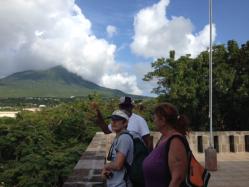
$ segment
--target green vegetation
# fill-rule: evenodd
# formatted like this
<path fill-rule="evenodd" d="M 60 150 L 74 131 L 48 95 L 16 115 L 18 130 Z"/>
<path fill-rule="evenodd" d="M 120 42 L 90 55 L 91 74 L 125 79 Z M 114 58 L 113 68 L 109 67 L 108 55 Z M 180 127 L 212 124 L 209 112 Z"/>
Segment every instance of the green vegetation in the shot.
<path fill-rule="evenodd" d="M 152 63 L 154 71 L 148 73 L 143 80 L 149 81 L 155 78 L 158 80 L 158 87 L 153 90 L 153 92 L 159 95 L 159 101 L 168 101 L 177 105 L 181 112 L 185 113 L 191 118 L 192 124 L 191 128 L 194 130 L 207 130 L 209 125 L 208 112 L 208 93 L 209 89 L 208 84 L 208 64 L 209 62 L 208 51 L 205 51 L 195 58 L 191 58 L 190 55 L 183 56 L 176 60 L 174 51 L 171 51 L 168 59 L 161 58 Z M 239 48 L 236 41 L 228 41 L 227 45 L 216 45 L 213 49 L 213 121 L 215 130 L 249 130 L 249 119 L 248 115 L 249 111 L 249 96 L 249 41 Z"/>
<path fill-rule="evenodd" d="M 16 118 L 0 118 L 0 183 L 4 186 L 61 186 L 70 173 L 94 135 L 99 129 L 95 123 L 95 112 L 91 109 L 90 104 L 93 100 L 97 103 L 102 111 L 104 116 L 110 115 L 118 106 L 118 99 L 109 99 L 107 100 L 95 95 L 89 95 L 88 97 L 74 100 L 71 103 L 63 104 L 49 108 L 44 108 L 39 112 L 35 112 L 23 111 L 18 114 Z"/>
<path fill-rule="evenodd" d="M 13 110 L 20 110 L 23 108 L 32 108 L 39 107 L 39 105 L 46 105 L 47 107 L 51 107 L 56 106 L 62 103 L 74 103 L 72 102 L 83 100 L 87 98 L 88 97 L 82 97 L 66 98 L 62 98 L 44 97 L 21 97 L 19 98 L 0 98 L 0 111 Z"/>
<path fill-rule="evenodd" d="M 0 181 L 5 186 L 61 186 L 66 176 L 70 174 L 75 164 L 97 130 L 95 125 L 92 124 L 93 117 L 93 113 L 89 111 L 88 103 L 84 102 L 76 102 L 73 104 L 64 105 L 34 113 L 25 111 L 18 114 L 17 119 L 5 118 L 0 118 Z"/>
<path fill-rule="evenodd" d="M 111 97 L 124 95 L 124 93 L 118 90 L 105 88 L 97 85 L 89 81 L 83 79 L 79 76 L 67 71 L 64 67 L 58 66 L 47 70 L 39 71 L 26 71 L 13 74 L 0 80 L 0 98 L 21 97 L 59 97 L 82 96 L 86 96 L 95 92 L 104 96 Z"/>

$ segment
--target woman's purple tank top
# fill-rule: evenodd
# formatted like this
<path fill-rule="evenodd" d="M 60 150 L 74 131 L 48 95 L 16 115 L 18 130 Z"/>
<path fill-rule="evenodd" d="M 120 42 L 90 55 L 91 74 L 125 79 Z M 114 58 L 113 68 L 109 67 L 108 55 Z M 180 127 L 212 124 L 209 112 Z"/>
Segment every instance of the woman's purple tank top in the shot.
<path fill-rule="evenodd" d="M 166 187 L 169 185 L 171 178 L 171 177 L 168 165 L 168 156 L 166 153 L 166 145 L 167 141 L 165 141 L 157 146 L 146 158 L 143 163 L 143 169 L 145 181 L 145 186 L 148 187 Z"/>

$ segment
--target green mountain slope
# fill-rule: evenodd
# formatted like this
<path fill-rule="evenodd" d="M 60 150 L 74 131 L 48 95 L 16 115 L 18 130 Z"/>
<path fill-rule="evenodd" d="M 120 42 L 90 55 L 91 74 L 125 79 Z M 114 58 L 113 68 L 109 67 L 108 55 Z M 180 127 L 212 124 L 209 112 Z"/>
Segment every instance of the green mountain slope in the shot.
<path fill-rule="evenodd" d="M 68 71 L 64 67 L 58 66 L 47 70 L 39 71 L 27 71 L 15 73 L 11 75 L 0 80 L 0 97 L 60 97 L 81 96 L 85 96 L 95 92 L 100 94 L 104 96 L 118 96 L 125 95 L 125 93 L 118 90 L 105 88 L 91 82 L 83 79 L 79 76 Z"/>

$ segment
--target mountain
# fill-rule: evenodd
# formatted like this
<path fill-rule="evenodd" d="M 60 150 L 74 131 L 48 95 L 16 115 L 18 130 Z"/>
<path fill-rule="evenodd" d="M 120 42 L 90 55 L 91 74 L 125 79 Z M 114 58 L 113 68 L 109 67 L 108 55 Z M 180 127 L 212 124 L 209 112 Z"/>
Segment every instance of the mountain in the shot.
<path fill-rule="evenodd" d="M 46 70 L 39 71 L 35 71 L 31 70 L 22 72 L 15 73 L 7 77 L 0 79 L 0 97 L 59 97 L 82 96 L 87 96 L 87 95 L 95 92 L 101 95 L 109 97 L 110 96 L 119 96 L 126 95 L 125 93 L 119 90 L 102 87 L 96 84 L 89 81 L 83 79 L 79 76 L 66 70 L 66 69 L 61 66 L 56 66 L 56 67 Z"/>

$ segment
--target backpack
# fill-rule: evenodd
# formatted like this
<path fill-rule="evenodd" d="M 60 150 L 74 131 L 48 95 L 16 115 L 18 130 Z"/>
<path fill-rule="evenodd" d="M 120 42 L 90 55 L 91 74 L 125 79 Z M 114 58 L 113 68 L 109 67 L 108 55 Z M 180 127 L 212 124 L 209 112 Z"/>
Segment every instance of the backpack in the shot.
<path fill-rule="evenodd" d="M 133 156 L 133 161 L 131 165 L 129 165 L 126 161 L 125 163 L 125 167 L 127 171 L 126 175 L 128 175 L 134 187 L 143 187 L 145 186 L 144 182 L 143 167 L 143 163 L 144 159 L 148 156 L 149 152 L 143 141 L 138 137 L 133 137 L 133 135 L 128 132 L 124 132 L 121 134 L 126 134 L 130 136 L 132 138 L 134 147 Z"/>
<path fill-rule="evenodd" d="M 169 147 L 170 143 L 172 139 L 176 137 L 180 139 L 183 143 L 187 151 L 187 155 L 188 163 L 186 176 L 184 181 L 186 186 L 189 187 L 206 187 L 208 186 L 208 182 L 211 175 L 210 174 L 196 159 L 193 154 L 190 148 L 187 140 L 184 136 L 180 135 L 173 135 L 167 140 L 166 147 L 167 145 L 166 150 L 168 155 Z"/>

